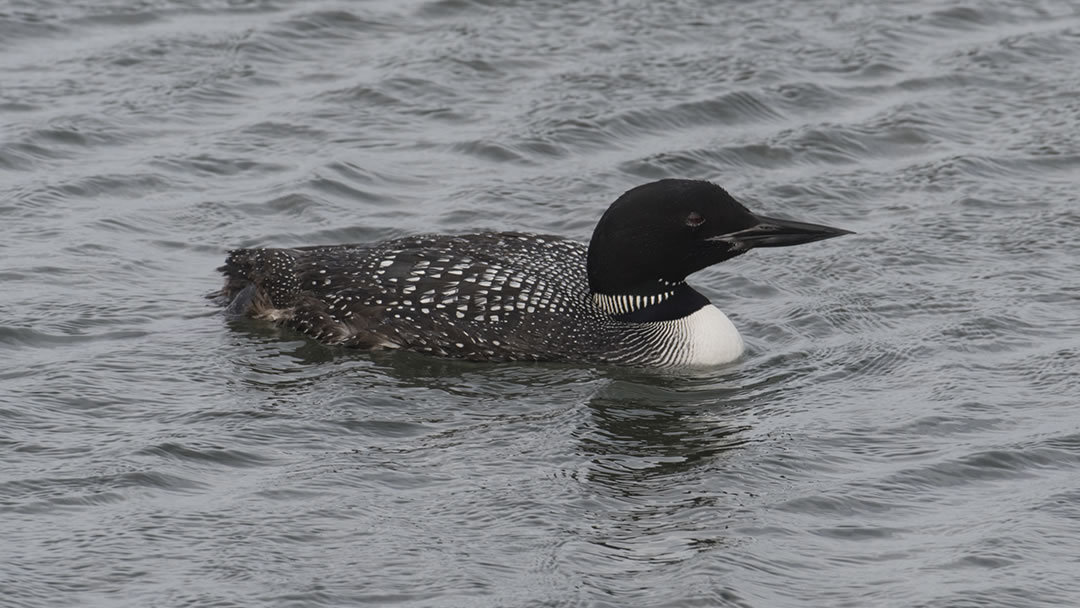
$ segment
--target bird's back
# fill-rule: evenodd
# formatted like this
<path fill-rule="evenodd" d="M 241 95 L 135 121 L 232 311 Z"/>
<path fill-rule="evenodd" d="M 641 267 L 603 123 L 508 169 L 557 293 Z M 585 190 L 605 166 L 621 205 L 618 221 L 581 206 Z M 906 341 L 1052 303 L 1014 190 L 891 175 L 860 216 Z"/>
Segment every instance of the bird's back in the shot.
<path fill-rule="evenodd" d="M 481 233 L 461 236 L 431 235 L 407 237 L 369 245 L 348 245 L 286 249 L 242 249 L 231 252 L 222 270 L 227 277 L 223 294 L 232 301 L 233 312 L 280 321 L 322 342 L 349 346 L 397 348 L 470 359 L 549 360 L 572 359 L 604 359 L 605 339 L 614 322 L 591 302 L 586 274 L 586 246 L 560 237 L 519 233 Z"/>

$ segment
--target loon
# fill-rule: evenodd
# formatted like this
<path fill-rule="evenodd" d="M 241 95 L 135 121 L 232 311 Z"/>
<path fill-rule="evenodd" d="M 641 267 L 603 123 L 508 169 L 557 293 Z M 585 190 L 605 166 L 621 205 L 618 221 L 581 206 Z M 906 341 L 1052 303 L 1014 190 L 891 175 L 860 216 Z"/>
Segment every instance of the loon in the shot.
<path fill-rule="evenodd" d="M 743 339 L 727 316 L 685 281 L 689 274 L 742 254 L 752 248 L 798 245 L 851 233 L 843 229 L 755 215 L 716 184 L 705 181 L 666 179 L 635 187 L 618 198 L 601 217 L 588 245 L 557 236 L 512 232 L 413 236 L 369 244 L 232 250 L 221 270 L 226 278 L 221 293 L 231 314 L 279 322 L 325 344 L 371 349 L 399 349 L 468 360 L 585 362 L 645 367 L 715 366 L 735 361 L 744 351 Z"/>

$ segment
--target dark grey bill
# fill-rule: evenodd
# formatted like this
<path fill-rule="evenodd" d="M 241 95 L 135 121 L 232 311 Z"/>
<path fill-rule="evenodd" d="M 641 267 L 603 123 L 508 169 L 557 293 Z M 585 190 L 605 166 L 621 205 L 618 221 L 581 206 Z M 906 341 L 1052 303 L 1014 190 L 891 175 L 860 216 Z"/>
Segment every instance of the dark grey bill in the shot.
<path fill-rule="evenodd" d="M 754 215 L 757 222 L 754 226 L 731 233 L 712 237 L 708 240 L 727 242 L 738 248 L 747 249 L 757 247 L 776 247 L 798 245 L 854 233 L 847 230 L 822 225 Z"/>

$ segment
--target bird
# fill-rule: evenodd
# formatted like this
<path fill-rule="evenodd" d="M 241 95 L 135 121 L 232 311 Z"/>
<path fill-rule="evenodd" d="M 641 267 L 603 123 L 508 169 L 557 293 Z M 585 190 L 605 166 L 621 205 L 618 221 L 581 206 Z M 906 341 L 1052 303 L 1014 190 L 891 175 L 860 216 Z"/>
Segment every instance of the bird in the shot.
<path fill-rule="evenodd" d="M 744 353 L 744 340 L 727 316 L 685 280 L 693 273 L 758 248 L 799 245 L 852 233 L 848 230 L 754 214 L 721 187 L 706 180 L 664 179 L 636 186 L 618 197 L 599 218 L 588 244 L 559 236 L 521 232 L 484 232 L 457 235 L 425 234 L 370 243 L 286 248 L 249 248 L 232 250 L 220 270 L 226 279 L 220 293 L 229 315 L 263 319 L 292 328 L 321 343 L 366 349 L 393 349 L 475 361 L 549 361 L 641 367 L 710 367 L 732 363 Z"/>

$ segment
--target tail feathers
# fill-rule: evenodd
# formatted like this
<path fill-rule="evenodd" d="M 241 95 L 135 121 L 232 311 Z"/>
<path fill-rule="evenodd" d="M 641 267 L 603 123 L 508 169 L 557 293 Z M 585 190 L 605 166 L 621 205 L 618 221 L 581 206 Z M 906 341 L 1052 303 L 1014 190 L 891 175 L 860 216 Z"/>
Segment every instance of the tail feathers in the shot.
<path fill-rule="evenodd" d="M 293 306 L 299 292 L 299 285 L 296 276 L 296 257 L 298 252 L 286 249 L 239 249 L 230 251 L 225 264 L 218 268 L 225 276 L 225 282 L 220 295 L 230 302 L 229 312 L 235 314 L 251 313 L 250 306 L 284 309 Z"/>
<path fill-rule="evenodd" d="M 242 289 L 231 298 L 225 310 L 225 316 L 232 318 L 244 317 L 248 315 L 257 294 L 257 287 L 253 284 L 248 282 L 247 286 Z M 226 292 L 223 288 L 222 295 Z"/>
<path fill-rule="evenodd" d="M 221 295 L 230 301 L 234 300 L 238 294 L 249 286 L 253 284 L 256 250 L 246 249 L 231 250 L 224 264 L 217 269 L 225 275 L 225 283 L 221 291 Z"/>

